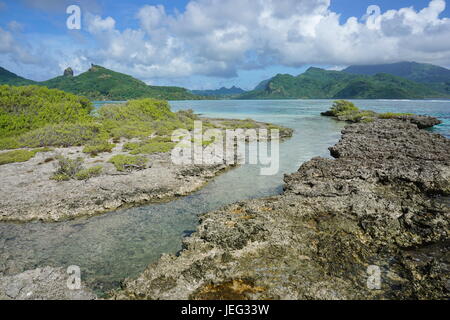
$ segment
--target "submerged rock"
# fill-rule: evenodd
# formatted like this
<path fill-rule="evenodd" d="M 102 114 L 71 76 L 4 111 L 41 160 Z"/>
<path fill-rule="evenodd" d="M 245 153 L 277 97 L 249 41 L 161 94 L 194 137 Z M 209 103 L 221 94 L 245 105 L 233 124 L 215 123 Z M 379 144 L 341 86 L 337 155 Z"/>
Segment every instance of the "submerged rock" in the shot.
<path fill-rule="evenodd" d="M 302 165 L 298 172 L 285 177 L 285 191 L 281 196 L 241 202 L 203 215 L 196 233 L 184 240 L 184 250 L 177 256 L 165 255 L 136 279 L 127 279 L 122 289 L 112 293 L 113 299 L 380 299 L 445 299 L 449 297 L 449 272 L 450 264 L 448 231 L 450 214 L 449 202 L 450 190 L 450 139 L 418 129 L 417 125 L 397 120 L 376 120 L 375 122 L 351 125 L 344 130 L 341 141 L 330 149 L 336 160 L 316 158 Z"/>

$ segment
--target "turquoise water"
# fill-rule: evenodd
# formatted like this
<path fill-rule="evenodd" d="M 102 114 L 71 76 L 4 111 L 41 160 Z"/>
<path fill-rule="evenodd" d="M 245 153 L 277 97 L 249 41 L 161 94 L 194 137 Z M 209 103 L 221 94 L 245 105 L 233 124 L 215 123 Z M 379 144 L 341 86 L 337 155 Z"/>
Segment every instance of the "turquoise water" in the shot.
<path fill-rule="evenodd" d="M 331 106 L 332 101 L 320 100 L 310 100 L 306 101 L 291 100 L 287 101 L 183 101 L 171 102 L 172 108 L 176 110 L 190 108 L 208 117 L 238 118 L 243 119 L 249 118 L 279 124 L 295 129 L 294 137 L 280 145 L 280 172 L 274 176 L 259 176 L 259 166 L 244 165 L 221 175 L 201 190 L 189 196 L 164 204 L 154 204 L 110 213 L 88 219 L 84 218 L 58 223 L 43 223 L 37 222 L 22 224 L 0 223 L 0 272 L 12 274 L 43 266 L 66 267 L 70 265 L 77 265 L 81 267 L 83 281 L 99 293 L 118 286 L 121 280 L 127 277 L 134 277 L 144 270 L 147 265 L 155 261 L 164 253 L 175 253 L 181 249 L 181 239 L 195 230 L 198 220 L 197 215 L 227 204 L 251 198 L 275 195 L 281 193 L 283 175 L 297 170 L 300 164 L 316 156 L 329 156 L 327 148 L 337 142 L 344 124 L 318 115 Z M 446 122 L 432 130 L 450 137 L 450 102 L 424 101 L 355 101 L 358 106 L 382 112 L 413 112 L 438 116 Z"/>

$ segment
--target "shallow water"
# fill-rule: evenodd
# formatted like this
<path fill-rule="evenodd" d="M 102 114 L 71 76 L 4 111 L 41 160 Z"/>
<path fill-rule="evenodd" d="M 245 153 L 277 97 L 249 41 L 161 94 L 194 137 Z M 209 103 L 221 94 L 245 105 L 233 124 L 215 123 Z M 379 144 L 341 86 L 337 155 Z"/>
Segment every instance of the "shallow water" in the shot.
<path fill-rule="evenodd" d="M 77 265 L 81 267 L 83 280 L 99 293 L 118 286 L 120 281 L 127 277 L 134 277 L 144 270 L 147 265 L 155 261 L 164 253 L 175 253 L 181 249 L 182 238 L 194 231 L 198 222 L 197 215 L 240 200 L 279 194 L 282 190 L 283 175 L 297 170 L 300 164 L 316 156 L 329 156 L 327 148 L 337 142 L 344 124 L 325 117 L 320 117 L 319 113 L 329 108 L 332 102 L 324 100 L 312 100 L 308 101 L 291 100 L 287 101 L 183 101 L 171 103 L 173 110 L 190 108 L 208 117 L 239 118 L 243 119 L 247 118 L 279 124 L 295 129 L 294 137 L 280 145 L 280 172 L 274 176 L 259 176 L 259 166 L 245 165 L 230 171 L 218 177 L 201 190 L 191 195 L 168 203 L 147 205 L 142 207 L 122 210 L 95 217 L 57 223 L 43 223 L 37 222 L 22 224 L 0 223 L 0 272 L 12 274 L 43 266 L 66 267 L 70 265 Z M 416 101 L 356 101 L 358 106 L 378 111 L 409 112 L 439 116 L 446 122 L 433 130 L 450 137 L 450 102 Z"/>

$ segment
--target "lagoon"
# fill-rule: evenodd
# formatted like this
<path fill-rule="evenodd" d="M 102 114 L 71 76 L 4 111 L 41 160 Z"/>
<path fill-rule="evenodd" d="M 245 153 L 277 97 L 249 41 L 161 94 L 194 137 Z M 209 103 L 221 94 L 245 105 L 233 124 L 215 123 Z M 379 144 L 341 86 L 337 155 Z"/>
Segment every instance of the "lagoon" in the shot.
<path fill-rule="evenodd" d="M 127 277 L 135 277 L 164 253 L 175 253 L 181 249 L 181 239 L 193 232 L 198 222 L 198 214 L 210 211 L 227 204 L 247 199 L 275 195 L 282 192 L 284 174 L 296 171 L 301 164 L 316 156 L 329 157 L 328 148 L 339 140 L 341 131 L 345 124 L 320 116 L 320 112 L 327 110 L 332 105 L 332 100 L 290 100 L 270 101 L 224 100 L 222 101 L 171 101 L 172 110 L 191 109 L 207 117 L 244 119 L 248 118 L 290 127 L 295 130 L 294 137 L 280 145 L 280 172 L 274 176 L 259 176 L 259 166 L 245 165 L 229 171 L 218 177 L 201 190 L 189 196 L 177 199 L 169 203 L 153 204 L 131 209 L 120 210 L 100 216 L 56 223 L 46 223 L 36 222 L 20 224 L 8 223 L 0 223 L 0 273 L 13 274 L 43 266 L 66 267 L 70 265 L 80 265 L 83 282 L 101 294 L 120 285 L 121 280 Z M 417 101 L 369 100 L 355 100 L 354 104 L 363 109 L 369 109 L 379 112 L 406 112 L 431 115 L 439 118 L 445 122 L 431 130 L 450 138 L 450 101 L 430 100 Z"/>

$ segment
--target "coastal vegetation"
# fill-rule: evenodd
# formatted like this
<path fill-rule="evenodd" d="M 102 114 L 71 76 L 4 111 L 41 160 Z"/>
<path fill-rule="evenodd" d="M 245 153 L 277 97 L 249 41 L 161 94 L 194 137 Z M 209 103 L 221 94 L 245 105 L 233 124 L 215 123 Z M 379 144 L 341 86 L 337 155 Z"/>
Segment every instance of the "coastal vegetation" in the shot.
<path fill-rule="evenodd" d="M 88 121 L 93 107 L 89 100 L 58 90 L 51 90 L 45 87 L 33 86 L 16 87 L 3 85 L 5 86 L 0 86 L 0 137 L 7 137 L 40 128 L 50 124 L 63 123 L 76 123 Z"/>
<path fill-rule="evenodd" d="M 153 99 L 134 100 L 120 105 L 106 105 L 99 109 L 96 115 L 92 115 L 93 108 L 89 100 L 61 91 L 34 86 L 22 87 L 0 86 L 0 149 L 34 148 L 48 146 L 61 147 L 84 146 L 83 152 L 94 155 L 103 152 L 110 152 L 115 145 L 109 141 L 122 138 L 131 139 L 135 138 L 146 139 L 151 135 L 160 136 L 170 135 L 173 130 L 180 128 L 191 130 L 196 116 L 190 111 L 172 112 L 167 102 Z M 166 143 L 162 139 L 152 141 L 152 143 Z"/>
<path fill-rule="evenodd" d="M 404 117 L 409 117 L 414 116 L 414 114 L 408 113 L 395 113 L 389 112 L 380 114 L 370 110 L 361 110 L 357 107 L 352 102 L 344 100 L 336 100 L 333 104 L 330 110 L 322 113 L 323 116 L 328 116 L 333 117 L 341 121 L 345 121 L 354 123 L 363 122 L 372 122 L 377 119 L 398 119 Z"/>

